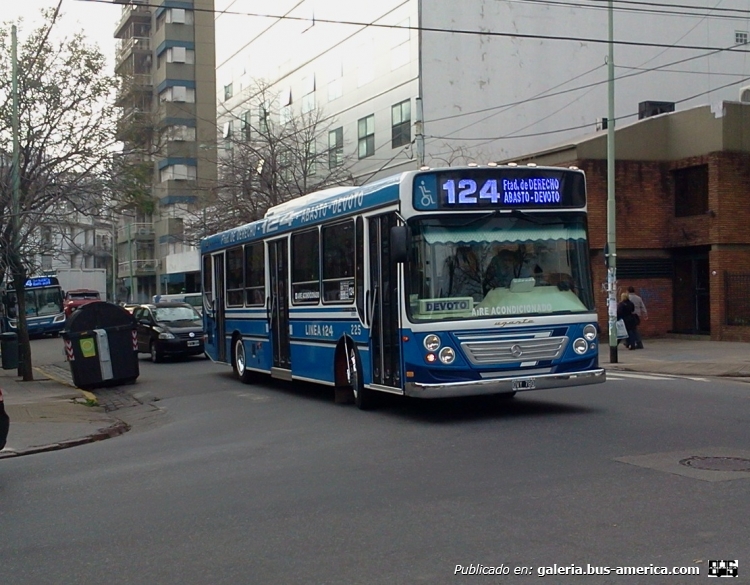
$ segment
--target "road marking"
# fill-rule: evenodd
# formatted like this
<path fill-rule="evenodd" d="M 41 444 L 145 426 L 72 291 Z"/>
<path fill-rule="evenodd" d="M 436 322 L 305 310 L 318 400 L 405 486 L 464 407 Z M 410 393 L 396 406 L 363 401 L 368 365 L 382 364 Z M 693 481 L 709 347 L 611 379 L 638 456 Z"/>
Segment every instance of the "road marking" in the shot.
<path fill-rule="evenodd" d="M 698 377 L 672 375 L 660 374 L 644 374 L 620 371 L 607 371 L 607 380 L 618 380 L 635 379 L 652 380 L 669 380 L 688 379 L 694 381 L 709 382 L 710 380 L 706 378 Z"/>

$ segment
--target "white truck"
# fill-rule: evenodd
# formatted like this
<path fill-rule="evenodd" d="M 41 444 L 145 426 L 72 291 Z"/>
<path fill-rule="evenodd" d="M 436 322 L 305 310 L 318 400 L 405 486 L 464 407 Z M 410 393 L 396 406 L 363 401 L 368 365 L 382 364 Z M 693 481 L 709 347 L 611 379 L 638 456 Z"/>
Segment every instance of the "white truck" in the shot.
<path fill-rule="evenodd" d="M 56 275 L 64 294 L 64 309 L 67 317 L 82 304 L 96 300 L 106 300 L 107 286 L 107 269 L 72 269 L 58 269 Z"/>

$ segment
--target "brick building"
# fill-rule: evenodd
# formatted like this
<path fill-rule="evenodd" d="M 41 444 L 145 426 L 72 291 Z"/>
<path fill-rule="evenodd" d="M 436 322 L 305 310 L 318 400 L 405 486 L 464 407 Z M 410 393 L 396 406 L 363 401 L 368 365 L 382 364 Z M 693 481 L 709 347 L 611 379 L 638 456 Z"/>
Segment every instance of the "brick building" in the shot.
<path fill-rule="evenodd" d="M 713 340 L 750 341 L 750 103 L 724 102 L 714 105 L 657 115 L 617 129 L 615 135 L 616 170 L 615 189 L 618 294 L 632 284 L 639 292 L 647 305 L 650 319 L 640 324 L 643 337 L 656 337 L 671 333 L 709 334 Z M 607 330 L 604 249 L 607 238 L 607 139 L 606 131 L 551 149 L 525 156 L 515 162 L 562 166 L 575 165 L 587 172 L 590 238 L 594 280 L 600 324 Z"/>

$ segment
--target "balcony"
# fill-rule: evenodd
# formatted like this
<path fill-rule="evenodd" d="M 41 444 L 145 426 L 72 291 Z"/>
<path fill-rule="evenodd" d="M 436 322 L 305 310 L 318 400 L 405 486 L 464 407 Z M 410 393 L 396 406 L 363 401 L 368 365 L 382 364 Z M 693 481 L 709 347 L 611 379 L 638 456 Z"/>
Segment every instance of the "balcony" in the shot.
<path fill-rule="evenodd" d="M 141 53 L 150 54 L 151 48 L 151 42 L 150 38 L 133 36 L 133 37 L 123 39 L 119 41 L 116 53 L 116 61 L 118 65 L 128 57 L 131 53 Z"/>
<path fill-rule="evenodd" d="M 153 241 L 155 232 L 152 223 L 132 223 L 127 225 L 118 227 L 117 234 L 117 240 L 118 244 L 127 242 L 132 240 L 145 241 Z"/>
<path fill-rule="evenodd" d="M 152 78 L 150 74 L 133 74 L 122 78 L 120 84 L 115 101 L 115 105 L 119 107 L 124 107 L 134 102 L 140 103 L 139 96 L 142 96 L 144 93 L 151 94 L 152 88 Z"/>
<path fill-rule="evenodd" d="M 118 263 L 118 278 L 125 278 L 131 276 L 150 276 L 155 274 L 159 266 L 159 259 L 135 259 L 131 261 L 126 260 Z"/>
<path fill-rule="evenodd" d="M 148 6 L 148 0 L 131 0 L 132 3 L 128 3 L 124 4 L 121 15 L 121 19 L 116 28 L 114 36 L 119 39 L 126 33 L 125 28 L 134 23 L 150 24 L 151 18 L 151 7 Z"/>

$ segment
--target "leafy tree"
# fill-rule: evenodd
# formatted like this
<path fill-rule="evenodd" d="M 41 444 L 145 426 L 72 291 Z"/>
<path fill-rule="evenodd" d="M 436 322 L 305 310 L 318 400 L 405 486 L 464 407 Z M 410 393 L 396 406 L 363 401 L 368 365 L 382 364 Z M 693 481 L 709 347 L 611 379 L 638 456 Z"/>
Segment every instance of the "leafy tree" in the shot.
<path fill-rule="evenodd" d="M 44 22 L 18 43 L 17 56 L 19 166 L 20 186 L 18 192 L 16 222 L 13 221 L 13 183 L 11 179 L 11 154 L 13 150 L 11 28 L 10 24 L 0 25 L 0 260 L 7 282 L 14 283 L 19 304 L 18 330 L 21 360 L 18 371 L 25 381 L 34 379 L 25 313 L 23 286 L 28 275 L 34 271 L 33 258 L 38 251 L 34 246 L 40 226 L 49 225 L 61 209 L 90 210 L 90 206 L 103 207 L 103 172 L 110 159 L 113 141 L 113 111 L 108 101 L 115 87 L 113 79 L 103 74 L 106 59 L 97 48 L 89 45 L 80 33 L 62 41 L 52 41 L 50 32 L 60 18 L 57 9 L 43 12 Z"/>

